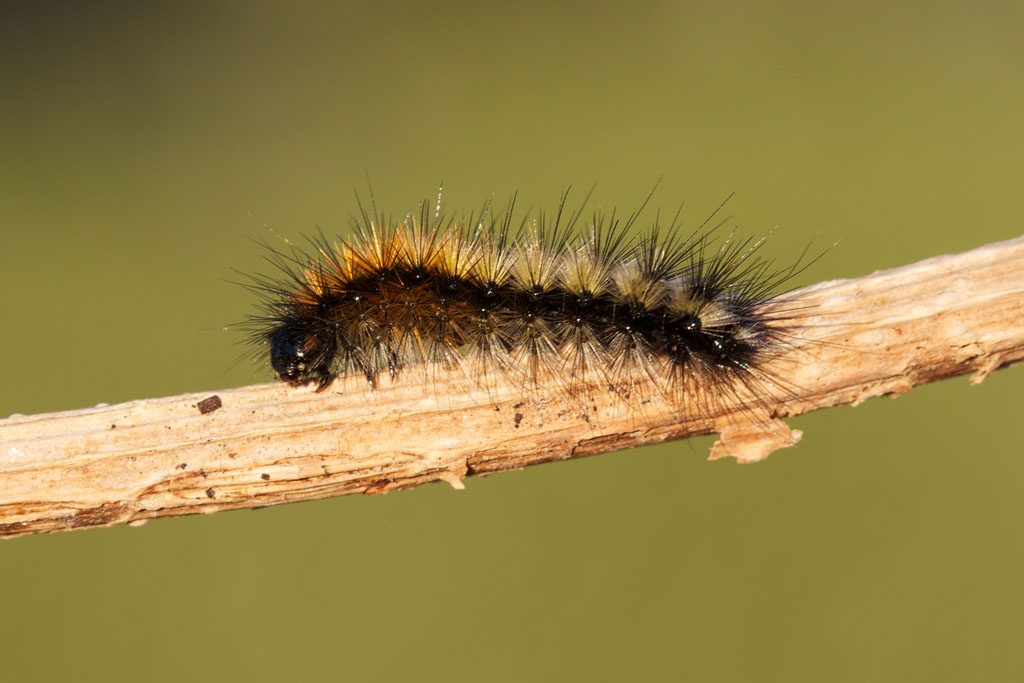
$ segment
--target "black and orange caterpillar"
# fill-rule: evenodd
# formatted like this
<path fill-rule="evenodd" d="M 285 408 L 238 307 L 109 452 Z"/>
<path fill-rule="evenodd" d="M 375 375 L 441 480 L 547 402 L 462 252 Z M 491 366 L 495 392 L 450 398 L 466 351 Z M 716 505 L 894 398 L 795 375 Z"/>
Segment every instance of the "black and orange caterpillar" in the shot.
<path fill-rule="evenodd" d="M 736 241 L 731 234 L 715 246 L 708 220 L 689 237 L 679 232 L 677 219 L 665 230 L 656 223 L 640 236 L 631 236 L 639 211 L 624 220 L 598 214 L 583 222 L 581 212 L 567 213 L 564 194 L 557 211 L 512 225 L 512 206 L 496 218 L 485 208 L 479 219 L 448 220 L 426 200 L 417 212 L 395 222 L 361 211 L 353 238 L 333 242 L 322 234 L 309 239 L 312 249 L 271 250 L 270 259 L 284 276 L 255 276 L 252 286 L 262 296 L 262 312 L 250 320 L 253 344 L 268 350 L 276 377 L 295 386 L 315 382 L 322 391 L 338 376 L 359 373 L 374 387 L 384 371 L 394 379 L 410 366 L 464 367 L 471 376 L 495 372 L 525 387 L 544 373 L 563 379 L 566 387 L 648 382 L 663 394 L 676 394 L 691 382 L 729 391 L 775 383 L 761 365 L 786 345 L 792 309 L 773 305 L 773 292 L 796 272 L 797 266 L 779 270 L 753 254 L 764 240 Z"/>

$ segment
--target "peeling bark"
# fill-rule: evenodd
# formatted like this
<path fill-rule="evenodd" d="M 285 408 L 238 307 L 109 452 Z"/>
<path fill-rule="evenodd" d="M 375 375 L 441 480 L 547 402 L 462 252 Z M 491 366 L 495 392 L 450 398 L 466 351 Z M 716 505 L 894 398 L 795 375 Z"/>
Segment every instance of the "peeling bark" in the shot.
<path fill-rule="evenodd" d="M 357 380 L 343 380 L 324 393 L 273 384 L 211 392 L 0 420 L 0 537 L 145 521 L 152 518 L 279 504 L 354 493 L 379 494 L 441 480 L 461 489 L 463 478 L 714 432 L 722 433 L 710 456 L 753 462 L 801 439 L 781 418 L 841 404 L 857 404 L 873 396 L 898 395 L 922 383 L 969 372 L 976 384 L 996 369 L 1020 362 L 1024 355 L 1024 237 L 851 280 L 826 282 L 789 294 L 777 306 L 797 301 L 808 313 L 793 330 L 795 348 L 770 362 L 769 370 L 785 390 L 768 397 L 708 400 L 713 412 L 697 416 L 679 415 L 669 404 L 655 400 L 634 406 L 615 392 L 596 390 L 583 397 L 566 397 L 540 388 L 526 397 L 518 387 L 468 385 L 463 377 L 441 373 L 426 384 L 406 381 L 370 391 Z"/>

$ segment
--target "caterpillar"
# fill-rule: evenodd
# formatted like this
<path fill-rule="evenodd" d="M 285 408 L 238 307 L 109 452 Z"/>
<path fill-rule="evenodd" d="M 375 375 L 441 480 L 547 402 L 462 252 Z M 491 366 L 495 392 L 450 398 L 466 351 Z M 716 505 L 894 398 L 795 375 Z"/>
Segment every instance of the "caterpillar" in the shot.
<path fill-rule="evenodd" d="M 338 377 L 359 374 L 374 388 L 385 374 L 395 381 L 411 368 L 458 368 L 471 378 L 497 377 L 525 388 L 537 385 L 542 376 L 554 376 L 569 395 L 585 387 L 604 387 L 644 399 L 655 393 L 682 405 L 698 386 L 713 396 L 778 389 L 781 383 L 764 365 L 788 345 L 794 310 L 774 305 L 774 292 L 797 272 L 798 264 L 779 270 L 755 254 L 765 239 L 713 238 L 722 223 L 708 227 L 722 206 L 689 235 L 680 229 L 679 212 L 665 229 L 659 217 L 636 237 L 633 230 L 645 205 L 624 219 L 596 211 L 584 222 L 582 209 L 567 211 L 567 192 L 552 215 L 541 212 L 513 224 L 515 196 L 504 212 L 495 213 L 487 203 L 477 217 L 450 218 L 428 201 L 396 222 L 359 204 L 352 238 L 332 241 L 321 232 L 307 239 L 311 248 L 269 249 L 276 276 L 253 275 L 249 286 L 260 294 L 261 311 L 249 319 L 250 341 L 268 358 L 277 378 L 294 386 L 313 384 L 322 392 Z"/>

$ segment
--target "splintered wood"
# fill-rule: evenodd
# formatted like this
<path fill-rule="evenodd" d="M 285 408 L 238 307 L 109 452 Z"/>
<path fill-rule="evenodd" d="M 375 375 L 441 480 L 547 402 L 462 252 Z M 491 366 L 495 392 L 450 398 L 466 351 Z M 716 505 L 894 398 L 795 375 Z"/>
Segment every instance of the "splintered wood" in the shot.
<path fill-rule="evenodd" d="M 792 293 L 771 305 L 798 306 L 808 313 L 792 328 L 793 348 L 771 361 L 767 371 L 779 381 L 770 396 L 717 398 L 695 402 L 715 409 L 689 416 L 668 401 L 648 400 L 639 405 L 617 392 L 598 389 L 579 396 L 473 382 L 452 373 L 434 373 L 424 382 L 407 377 L 372 391 L 357 380 L 340 381 L 323 393 L 279 383 L 0 420 L 0 536 L 11 536 L 126 523 L 139 524 L 153 518 L 277 504 L 353 493 L 376 494 L 443 480 L 461 489 L 463 478 L 714 432 L 722 434 L 711 455 L 753 462 L 801 439 L 781 418 L 841 404 L 856 404 L 875 396 L 899 394 L 925 382 L 970 372 L 975 383 L 1024 357 L 1024 237 L 855 279 L 826 282 Z"/>

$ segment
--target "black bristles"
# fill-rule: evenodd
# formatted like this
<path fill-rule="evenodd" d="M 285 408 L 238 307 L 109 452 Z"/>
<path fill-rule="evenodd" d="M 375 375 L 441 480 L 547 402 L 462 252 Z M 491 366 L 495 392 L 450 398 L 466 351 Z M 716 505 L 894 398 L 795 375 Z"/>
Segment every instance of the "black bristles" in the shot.
<path fill-rule="evenodd" d="M 383 373 L 395 378 L 414 366 L 463 367 L 468 375 L 483 379 L 498 376 L 527 388 L 551 374 L 571 393 L 584 386 L 649 387 L 649 392 L 684 404 L 693 386 L 728 396 L 779 387 L 763 364 L 787 346 L 786 311 L 765 312 L 775 291 L 802 269 L 798 264 L 779 270 L 755 254 L 765 240 L 711 239 L 718 226 L 706 228 L 721 210 L 720 205 L 689 238 L 679 228 L 678 213 L 666 229 L 656 220 L 646 233 L 632 234 L 641 212 L 633 212 L 625 221 L 596 211 L 587 224 L 581 219 L 583 208 L 569 212 L 565 194 L 551 216 L 542 212 L 513 229 L 514 197 L 507 210 L 496 215 L 488 201 L 476 217 L 448 220 L 428 202 L 396 224 L 360 204 L 355 237 L 334 243 L 321 232 L 308 239 L 310 249 L 269 250 L 267 261 L 280 272 L 277 276 L 253 275 L 249 286 L 261 296 L 262 313 L 249 319 L 252 343 L 268 351 L 276 376 L 294 386 L 315 382 L 321 391 L 340 375 L 360 374 L 374 387 Z"/>

